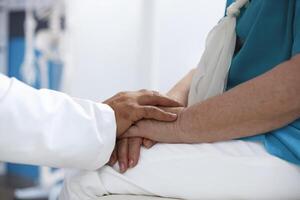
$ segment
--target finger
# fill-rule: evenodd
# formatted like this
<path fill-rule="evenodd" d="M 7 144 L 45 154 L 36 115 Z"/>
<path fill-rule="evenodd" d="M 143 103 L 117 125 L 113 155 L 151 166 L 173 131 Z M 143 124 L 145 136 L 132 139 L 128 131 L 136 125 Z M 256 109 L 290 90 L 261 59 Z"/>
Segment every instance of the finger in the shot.
<path fill-rule="evenodd" d="M 128 141 L 129 145 L 128 146 L 129 167 L 130 168 L 132 168 L 136 166 L 138 162 L 140 155 L 140 150 L 142 143 L 142 138 L 136 137 L 134 138 L 129 138 Z"/>
<path fill-rule="evenodd" d="M 177 114 L 165 111 L 157 107 L 151 106 L 142 106 L 137 109 L 138 115 L 139 118 L 141 119 L 145 118 L 146 119 L 152 119 L 160 121 L 166 121 L 168 122 L 173 121 L 177 119 Z"/>
<path fill-rule="evenodd" d="M 117 151 L 118 161 L 121 174 L 122 173 L 126 172 L 126 171 L 128 167 L 128 140 L 129 139 L 125 138 L 120 140 L 117 142 Z"/>
<path fill-rule="evenodd" d="M 121 138 L 130 138 L 135 137 L 139 137 L 143 138 L 148 136 L 144 135 L 144 134 L 145 133 L 136 126 L 134 125 L 132 126 L 123 134 Z"/>
<path fill-rule="evenodd" d="M 118 146 L 116 146 L 113 151 L 109 161 L 108 164 L 108 165 L 112 167 L 113 166 L 114 166 L 118 159 L 117 158 L 117 152 L 116 147 Z"/>
<path fill-rule="evenodd" d="M 177 107 L 182 106 L 182 104 L 171 98 L 165 95 L 159 94 L 158 92 L 154 91 L 147 91 L 146 93 L 144 90 L 138 100 L 138 103 L 141 105 L 153 105 L 158 106 L 173 107 Z"/>
<path fill-rule="evenodd" d="M 184 108 L 185 107 L 158 107 L 161 109 L 167 112 L 175 113 L 176 114 L 180 114 L 178 113 L 183 112 Z"/>
<path fill-rule="evenodd" d="M 145 138 L 143 138 L 143 146 L 148 149 L 149 149 L 156 144 L 156 142 L 152 140 Z"/>

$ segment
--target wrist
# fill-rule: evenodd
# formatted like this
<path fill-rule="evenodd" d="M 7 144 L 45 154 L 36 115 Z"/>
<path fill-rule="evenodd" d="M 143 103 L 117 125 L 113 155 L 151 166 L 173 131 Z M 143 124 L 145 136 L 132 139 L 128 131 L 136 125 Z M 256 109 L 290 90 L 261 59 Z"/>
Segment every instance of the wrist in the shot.
<path fill-rule="evenodd" d="M 184 129 L 184 114 L 186 110 L 186 108 L 183 108 L 181 112 L 177 113 L 177 120 L 175 122 L 175 130 L 174 132 L 178 141 L 176 142 L 181 143 L 186 143 L 187 140 L 186 135 L 187 135 Z"/>
<path fill-rule="evenodd" d="M 111 103 L 108 102 L 110 101 L 106 101 L 101 104 L 103 104 L 110 108 L 112 111 L 114 115 L 114 121 L 116 128 L 115 127 L 116 131 L 116 136 L 117 138 L 120 137 L 121 134 L 120 133 L 119 128 L 120 130 L 120 125 L 119 118 L 117 114 L 118 114 Z"/>

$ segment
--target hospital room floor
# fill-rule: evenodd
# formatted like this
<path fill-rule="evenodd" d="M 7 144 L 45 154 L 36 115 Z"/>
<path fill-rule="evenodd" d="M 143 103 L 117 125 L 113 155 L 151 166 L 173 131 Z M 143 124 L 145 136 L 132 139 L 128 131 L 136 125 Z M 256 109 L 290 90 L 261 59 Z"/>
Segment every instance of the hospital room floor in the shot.
<path fill-rule="evenodd" d="M 33 184 L 23 179 L 18 178 L 14 177 L 0 176 L 0 200 L 18 200 L 14 198 L 14 189 L 17 188 L 13 186 L 18 186 L 19 188 L 24 187 L 30 186 Z M 48 200 L 46 199 L 34 199 L 37 200 Z"/>

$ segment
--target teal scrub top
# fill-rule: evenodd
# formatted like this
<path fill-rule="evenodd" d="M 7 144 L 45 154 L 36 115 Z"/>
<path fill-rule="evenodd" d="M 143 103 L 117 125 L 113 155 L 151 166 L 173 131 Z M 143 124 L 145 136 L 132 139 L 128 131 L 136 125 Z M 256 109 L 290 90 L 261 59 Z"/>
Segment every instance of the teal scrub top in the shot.
<path fill-rule="evenodd" d="M 237 51 L 234 56 L 229 73 L 227 89 L 232 88 L 244 82 L 262 74 L 270 70 L 283 62 L 288 60 L 295 55 L 300 53 L 300 0 L 252 0 L 242 12 L 238 19 L 236 30 L 238 38 Z M 300 166 L 300 118 L 288 125 L 277 130 L 271 131 L 262 135 L 246 138 L 243 139 L 258 141 L 262 142 L 269 153 Z M 231 4 L 234 0 L 227 0 L 227 6 Z"/>

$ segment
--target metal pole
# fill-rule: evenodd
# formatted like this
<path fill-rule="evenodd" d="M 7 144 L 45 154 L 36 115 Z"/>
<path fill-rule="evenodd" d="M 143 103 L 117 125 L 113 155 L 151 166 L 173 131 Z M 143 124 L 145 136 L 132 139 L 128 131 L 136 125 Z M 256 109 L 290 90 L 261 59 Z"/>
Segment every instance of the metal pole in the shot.
<path fill-rule="evenodd" d="M 8 19 L 9 21 L 8 14 L 8 4 L 7 0 L 0 0 L 0 41 L 0 73 L 2 73 L 6 74 L 7 70 L 8 50 Z"/>
<path fill-rule="evenodd" d="M 8 40 L 8 13 L 7 4 L 6 0 L 0 0 L 0 73 L 2 73 L 6 74 L 7 70 L 7 60 Z M 5 165 L 4 163 L 0 163 L 0 175 L 4 175 L 6 171 Z"/>

